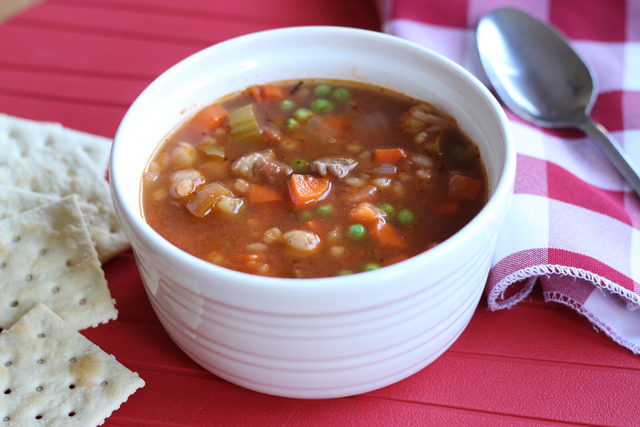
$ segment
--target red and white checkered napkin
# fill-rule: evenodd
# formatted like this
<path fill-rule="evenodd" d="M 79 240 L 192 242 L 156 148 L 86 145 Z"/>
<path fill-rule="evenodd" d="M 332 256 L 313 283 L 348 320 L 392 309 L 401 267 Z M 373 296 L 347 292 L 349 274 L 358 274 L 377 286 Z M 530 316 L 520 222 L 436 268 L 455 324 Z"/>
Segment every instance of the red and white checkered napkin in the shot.
<path fill-rule="evenodd" d="M 556 301 L 573 307 L 620 344 L 640 354 L 640 201 L 595 144 L 579 131 L 546 131 L 526 124 L 508 111 L 518 155 L 515 193 L 510 210 L 498 238 L 496 252 L 486 288 L 489 306 L 493 310 L 511 307 L 527 296 L 539 278 L 547 301 Z M 605 126 L 636 163 L 640 165 L 640 0 L 446 0 L 380 0 L 385 32 L 410 40 L 440 53 L 465 67 L 487 84 L 488 79 L 482 70 L 476 47 L 475 28 L 483 15 L 498 7 L 516 7 L 552 24 L 564 34 L 597 73 L 599 95 L 591 116 Z"/>

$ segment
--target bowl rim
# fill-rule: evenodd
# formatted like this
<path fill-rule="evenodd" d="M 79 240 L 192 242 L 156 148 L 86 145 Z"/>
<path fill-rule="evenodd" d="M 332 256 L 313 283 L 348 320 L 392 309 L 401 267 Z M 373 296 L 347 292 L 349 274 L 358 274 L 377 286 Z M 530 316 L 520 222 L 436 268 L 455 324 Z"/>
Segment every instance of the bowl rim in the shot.
<path fill-rule="evenodd" d="M 115 135 L 110 159 L 109 172 L 112 197 L 119 213 L 124 216 L 136 235 L 157 251 L 169 257 L 177 257 L 190 268 L 247 287 L 293 289 L 315 287 L 321 287 L 327 290 L 333 287 L 356 287 L 361 285 L 363 281 L 370 283 L 372 278 L 379 275 L 393 277 L 410 263 L 419 263 L 424 256 L 437 257 L 459 245 L 472 230 L 478 228 L 492 217 L 499 218 L 500 224 L 506 215 L 505 203 L 509 206 L 515 180 L 515 172 L 516 156 L 512 133 L 505 112 L 490 91 L 474 76 L 464 68 L 440 54 L 411 41 L 384 33 L 354 28 L 327 26 L 301 26 L 267 30 L 239 36 L 210 46 L 187 57 L 170 67 L 145 88 L 128 109 L 119 126 Z M 399 263 L 376 270 L 345 276 L 314 278 L 289 278 L 260 276 L 241 272 L 218 266 L 193 256 L 173 245 L 148 225 L 142 216 L 138 203 L 133 210 L 124 200 L 120 188 L 123 184 L 115 172 L 119 164 L 118 159 L 121 148 L 120 139 L 130 120 L 146 96 L 175 74 L 199 61 L 201 57 L 213 54 L 228 47 L 252 42 L 257 39 L 287 35 L 292 36 L 302 33 L 319 36 L 327 32 L 346 37 L 355 37 L 366 38 L 373 42 L 382 42 L 403 47 L 418 55 L 426 56 L 443 66 L 467 82 L 489 105 L 499 126 L 500 133 L 504 142 L 504 165 L 497 177 L 497 184 L 487 203 L 477 215 L 459 231 L 432 249 L 413 256 Z"/>

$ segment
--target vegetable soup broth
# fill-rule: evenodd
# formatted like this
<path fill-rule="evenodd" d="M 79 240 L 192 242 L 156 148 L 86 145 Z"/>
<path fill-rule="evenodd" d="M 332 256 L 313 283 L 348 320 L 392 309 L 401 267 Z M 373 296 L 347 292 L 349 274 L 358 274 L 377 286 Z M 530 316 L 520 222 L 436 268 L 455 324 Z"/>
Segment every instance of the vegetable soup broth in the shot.
<path fill-rule="evenodd" d="M 172 244 L 201 259 L 241 272 L 280 277 L 323 277 L 362 272 L 386 266 L 428 250 L 457 232 L 481 210 L 487 199 L 486 174 L 476 146 L 461 132 L 454 119 L 426 103 L 374 86 L 336 81 L 305 80 L 252 87 L 207 107 L 165 141 L 157 151 L 142 178 L 142 205 L 146 222 Z"/>

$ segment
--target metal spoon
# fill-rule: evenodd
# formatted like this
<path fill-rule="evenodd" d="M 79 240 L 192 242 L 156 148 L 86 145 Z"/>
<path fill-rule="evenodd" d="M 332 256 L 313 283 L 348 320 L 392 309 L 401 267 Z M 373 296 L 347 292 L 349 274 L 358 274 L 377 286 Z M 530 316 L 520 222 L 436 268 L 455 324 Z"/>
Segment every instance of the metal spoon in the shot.
<path fill-rule="evenodd" d="M 635 191 L 640 197 L 640 170 L 603 126 L 588 117 L 597 96 L 594 80 L 588 67 L 562 36 L 541 21 L 519 10 L 504 8 L 495 10 L 482 18 L 477 28 L 477 40 L 481 61 L 488 76 L 497 93 L 510 110 L 522 118 L 538 126 L 547 128 L 574 127 L 580 128 L 596 142 Z"/>

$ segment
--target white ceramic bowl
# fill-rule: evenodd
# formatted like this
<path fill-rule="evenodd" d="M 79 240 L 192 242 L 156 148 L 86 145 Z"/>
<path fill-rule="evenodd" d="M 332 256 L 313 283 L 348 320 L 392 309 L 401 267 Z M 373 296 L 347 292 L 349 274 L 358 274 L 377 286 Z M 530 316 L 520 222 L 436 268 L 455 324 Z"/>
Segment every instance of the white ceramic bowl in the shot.
<path fill-rule="evenodd" d="M 170 336 L 195 361 L 213 373 L 233 383 L 265 393 L 296 398 L 330 398 L 363 393 L 397 382 L 427 366 L 451 345 L 467 325 L 482 294 L 495 244 L 496 234 L 509 205 L 515 176 L 515 155 L 506 118 L 498 103 L 482 84 L 456 64 L 417 45 L 384 34 L 337 27 L 299 27 L 251 34 L 212 46 L 180 62 L 155 80 L 132 105 L 118 129 L 111 156 L 110 181 L 117 215 L 131 243 L 153 308 Z M 154 149 L 189 114 L 226 95 L 254 84 L 303 78 L 321 78 L 359 81 L 386 87 L 429 102 L 451 114 L 479 147 L 488 172 L 491 198 L 485 208 L 462 230 L 432 250 L 386 268 L 350 276 L 315 279 L 277 279 L 244 274 L 204 262 L 175 248 L 147 225 L 140 212 L 140 177 Z"/>

